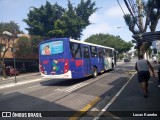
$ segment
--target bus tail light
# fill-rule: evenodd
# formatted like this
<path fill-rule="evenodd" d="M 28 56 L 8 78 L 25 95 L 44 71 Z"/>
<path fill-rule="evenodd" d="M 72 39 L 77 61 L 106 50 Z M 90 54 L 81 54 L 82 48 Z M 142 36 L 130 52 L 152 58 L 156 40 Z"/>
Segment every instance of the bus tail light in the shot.
<path fill-rule="evenodd" d="M 39 65 L 40 71 L 40 72 L 44 74 L 44 70 L 41 64 Z"/>
<path fill-rule="evenodd" d="M 66 59 L 64 65 L 64 73 L 67 73 L 69 69 L 69 63 L 68 59 Z"/>

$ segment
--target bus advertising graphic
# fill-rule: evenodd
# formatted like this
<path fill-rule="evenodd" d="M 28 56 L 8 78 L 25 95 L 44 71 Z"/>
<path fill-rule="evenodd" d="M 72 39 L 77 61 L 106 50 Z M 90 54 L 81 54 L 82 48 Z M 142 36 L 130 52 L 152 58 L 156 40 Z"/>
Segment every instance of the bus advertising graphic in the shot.
<path fill-rule="evenodd" d="M 42 45 L 41 45 L 40 49 L 41 53 L 41 55 L 49 55 L 61 53 L 63 52 L 63 41 L 55 41 L 57 42 L 46 43 Z"/>

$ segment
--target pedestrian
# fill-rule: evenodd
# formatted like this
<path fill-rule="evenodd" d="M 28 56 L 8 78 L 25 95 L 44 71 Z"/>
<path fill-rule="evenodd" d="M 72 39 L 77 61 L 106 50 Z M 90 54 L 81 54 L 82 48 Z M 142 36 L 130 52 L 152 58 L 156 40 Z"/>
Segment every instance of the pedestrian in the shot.
<path fill-rule="evenodd" d="M 139 55 L 139 61 L 138 59 L 135 65 L 135 68 L 137 72 L 138 76 L 138 80 L 142 87 L 144 94 L 144 98 L 147 98 L 148 96 L 148 81 L 150 78 L 150 74 L 149 69 L 152 71 L 153 75 L 153 77 L 155 77 L 154 70 L 152 66 L 148 60 L 143 59 L 143 55 Z"/>

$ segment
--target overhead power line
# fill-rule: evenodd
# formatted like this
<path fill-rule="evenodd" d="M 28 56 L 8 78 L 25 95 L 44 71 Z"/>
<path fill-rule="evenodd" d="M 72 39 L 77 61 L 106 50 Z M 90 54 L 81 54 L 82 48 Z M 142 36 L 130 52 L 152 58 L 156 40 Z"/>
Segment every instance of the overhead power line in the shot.
<path fill-rule="evenodd" d="M 139 29 L 140 29 L 140 27 L 138 23 L 137 24 L 137 20 L 131 9 L 131 7 L 128 3 L 127 0 L 124 0 L 125 3 L 127 8 L 128 8 L 129 11 L 134 20 L 136 20 L 136 24 Z"/>
<path fill-rule="evenodd" d="M 119 0 L 117 0 L 118 3 L 124 15 L 125 15 L 125 13 L 120 3 L 119 4 Z"/>

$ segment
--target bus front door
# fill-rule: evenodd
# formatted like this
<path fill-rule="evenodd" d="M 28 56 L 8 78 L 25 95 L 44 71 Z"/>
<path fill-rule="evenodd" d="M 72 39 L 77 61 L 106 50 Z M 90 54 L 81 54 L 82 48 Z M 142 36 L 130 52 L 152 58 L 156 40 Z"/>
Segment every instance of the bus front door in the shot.
<path fill-rule="evenodd" d="M 87 46 L 82 46 L 83 56 L 84 60 L 83 64 L 84 70 L 85 74 L 84 72 L 85 76 L 87 76 L 91 74 L 91 65 L 90 56 L 89 47 Z"/>

